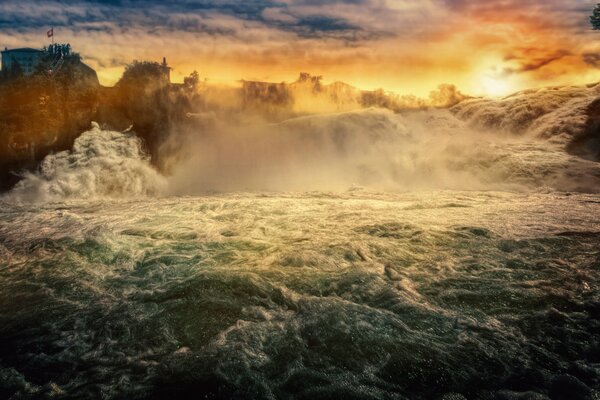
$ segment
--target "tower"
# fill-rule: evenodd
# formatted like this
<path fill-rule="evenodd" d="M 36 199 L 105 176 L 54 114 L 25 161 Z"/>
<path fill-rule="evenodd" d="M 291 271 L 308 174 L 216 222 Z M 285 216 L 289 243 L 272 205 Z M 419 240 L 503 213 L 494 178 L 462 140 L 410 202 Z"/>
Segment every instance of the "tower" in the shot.
<path fill-rule="evenodd" d="M 167 62 L 166 57 L 163 57 L 163 60 L 161 65 L 162 67 L 163 73 L 166 77 L 169 83 L 170 83 L 170 73 L 171 67 L 168 66 Z"/>

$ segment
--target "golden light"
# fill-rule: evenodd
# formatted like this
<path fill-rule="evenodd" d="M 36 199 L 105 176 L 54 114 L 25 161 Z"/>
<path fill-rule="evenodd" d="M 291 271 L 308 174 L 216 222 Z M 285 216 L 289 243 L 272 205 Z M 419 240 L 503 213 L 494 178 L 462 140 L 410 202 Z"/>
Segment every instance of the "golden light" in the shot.
<path fill-rule="evenodd" d="M 119 79 L 122 75 L 124 70 L 124 66 L 120 66 L 118 67 L 113 67 L 96 69 L 99 80 L 102 85 L 109 86 L 113 86 Z"/>
<path fill-rule="evenodd" d="M 514 89 L 513 85 L 506 78 L 496 77 L 490 76 L 488 75 L 481 78 L 481 86 L 484 94 L 491 97 L 500 97 L 505 96 L 511 93 Z"/>

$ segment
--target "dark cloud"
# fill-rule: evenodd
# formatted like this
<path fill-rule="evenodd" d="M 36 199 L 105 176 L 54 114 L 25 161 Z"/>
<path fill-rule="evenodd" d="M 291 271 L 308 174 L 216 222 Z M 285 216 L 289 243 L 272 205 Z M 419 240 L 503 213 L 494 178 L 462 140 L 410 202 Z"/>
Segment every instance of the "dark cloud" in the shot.
<path fill-rule="evenodd" d="M 21 0 L 17 2 L 0 2 L 0 30 L 16 30 L 33 29 L 49 25 L 62 26 L 98 22 L 110 22 L 122 29 L 138 26 L 155 29 L 162 28 L 172 30 L 197 31 L 228 35 L 230 31 L 210 32 L 210 25 L 200 23 L 196 20 L 177 19 L 175 23 L 170 15 L 185 15 L 208 18 L 218 14 L 244 21 L 256 22 L 270 28 L 279 29 L 306 37 L 313 34 L 327 37 L 340 38 L 345 31 L 347 38 L 377 37 L 383 33 L 409 31 L 435 30 L 435 22 L 430 15 L 446 11 L 480 16 L 484 18 L 526 18 L 539 19 L 541 25 L 550 21 L 580 29 L 587 26 L 587 14 L 594 4 L 588 0 L 571 1 L 555 0 L 538 0 L 525 2 L 518 0 L 475 1 L 469 0 L 434 0 L 428 5 L 416 0 L 396 0 L 389 2 L 378 0 L 179 0 L 175 1 L 153 0 Z M 279 10 L 280 14 L 290 16 L 287 20 L 265 18 L 265 10 Z M 397 19 L 396 24 L 392 23 L 393 18 Z"/>
<path fill-rule="evenodd" d="M 572 55 L 572 52 L 565 50 L 558 50 L 552 53 L 540 55 L 538 49 L 529 48 L 521 50 L 523 55 L 521 57 L 513 55 L 506 56 L 504 61 L 510 61 L 514 60 L 520 64 L 517 68 L 504 68 L 503 72 L 508 75 L 510 74 L 536 71 L 548 65 L 565 57 Z"/>
<path fill-rule="evenodd" d="M 340 17 L 328 15 L 327 10 L 307 15 L 300 14 L 293 23 L 266 19 L 263 14 L 266 9 L 277 8 L 294 16 L 294 3 L 288 4 L 273 0 L 219 0 L 188 0 L 167 2 L 154 0 L 74 1 L 50 1 L 24 0 L 16 4 L 0 4 L 0 30 L 28 30 L 51 25 L 93 30 L 108 28 L 94 26 L 92 23 L 109 22 L 115 27 L 125 30 L 136 28 L 146 28 L 150 30 L 164 29 L 171 31 L 198 32 L 214 35 L 235 36 L 233 29 L 219 29 L 205 22 L 220 15 L 230 17 L 238 20 L 259 23 L 265 26 L 292 32 L 304 37 L 314 35 L 339 37 L 341 32 L 347 32 L 351 36 L 355 32 L 368 30 Z M 307 5 L 324 5 L 332 2 L 307 0 L 300 3 Z M 345 0 L 349 4 L 360 4 L 363 0 Z"/>
<path fill-rule="evenodd" d="M 109 1 L 91 0 L 21 0 L 17 2 L 0 2 L 0 32 L 15 31 L 22 32 L 52 25 L 58 28 L 64 27 L 74 31 L 83 30 L 107 30 L 124 31 L 144 29 L 149 32 L 168 31 L 194 32 L 214 36 L 237 37 L 239 32 L 230 27 L 216 26 L 211 21 L 221 17 L 231 18 L 240 24 L 249 23 L 257 24 L 267 29 L 272 29 L 296 35 L 300 38 L 321 38 L 339 40 L 347 42 L 361 41 L 396 35 L 406 32 L 410 34 L 422 30 L 421 21 L 425 21 L 429 12 L 422 10 L 422 3 L 417 0 L 405 0 L 390 4 L 380 0 L 179 0 L 175 1 L 151 0 L 113 0 Z"/>
<path fill-rule="evenodd" d="M 345 31 L 360 30 L 360 27 L 357 27 L 343 20 L 343 19 L 320 16 L 308 16 L 298 20 L 297 26 L 307 28 L 311 32 L 316 32 L 341 31 Z"/>

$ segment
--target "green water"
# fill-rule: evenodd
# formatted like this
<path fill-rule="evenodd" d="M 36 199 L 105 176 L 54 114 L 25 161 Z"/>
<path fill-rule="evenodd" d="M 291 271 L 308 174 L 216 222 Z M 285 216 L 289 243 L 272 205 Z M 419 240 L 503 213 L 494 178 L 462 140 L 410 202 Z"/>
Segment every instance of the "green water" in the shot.
<path fill-rule="evenodd" d="M 482 398 L 487 399 L 598 398 L 600 379 L 600 197 L 596 195 L 553 193 L 515 194 L 496 192 L 422 192 L 393 195 L 358 191 L 344 194 L 310 193 L 299 195 L 246 194 L 104 202 L 73 202 L 42 206 L 3 205 L 0 220 L 0 398 L 93 398 L 116 399 L 155 398 L 338 398 L 377 399 Z"/>

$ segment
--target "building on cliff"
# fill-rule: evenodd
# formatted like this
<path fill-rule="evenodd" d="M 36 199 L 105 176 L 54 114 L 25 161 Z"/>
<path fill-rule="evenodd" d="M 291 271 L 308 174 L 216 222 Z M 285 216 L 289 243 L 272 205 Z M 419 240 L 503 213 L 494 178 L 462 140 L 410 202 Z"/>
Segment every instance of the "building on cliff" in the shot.
<path fill-rule="evenodd" d="M 53 78 L 58 75 L 61 70 L 67 70 L 67 74 L 70 74 L 72 79 L 80 80 L 84 78 L 88 78 L 98 83 L 97 73 L 90 67 L 82 62 L 81 56 L 77 53 L 73 52 L 70 44 L 64 44 L 54 43 L 41 49 L 28 48 L 10 49 L 6 48 L 1 52 L 2 58 L 2 69 L 0 75 L 0 82 L 17 78 L 22 75 L 28 77 L 38 73 L 42 74 L 49 78 Z M 73 75 L 75 72 L 78 76 L 77 78 Z"/>
<path fill-rule="evenodd" d="M 38 64 L 43 56 L 43 51 L 31 48 L 23 48 L 11 49 L 5 48 L 1 53 L 2 61 L 1 66 L 3 71 L 10 71 L 16 68 L 20 68 L 24 75 L 30 75 L 34 73 Z"/>
<path fill-rule="evenodd" d="M 166 57 L 163 57 L 163 62 L 162 60 L 161 68 L 162 72 L 169 83 L 170 83 L 170 78 L 171 70 L 172 68 L 167 64 Z"/>

